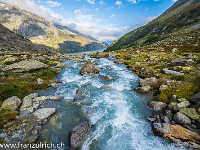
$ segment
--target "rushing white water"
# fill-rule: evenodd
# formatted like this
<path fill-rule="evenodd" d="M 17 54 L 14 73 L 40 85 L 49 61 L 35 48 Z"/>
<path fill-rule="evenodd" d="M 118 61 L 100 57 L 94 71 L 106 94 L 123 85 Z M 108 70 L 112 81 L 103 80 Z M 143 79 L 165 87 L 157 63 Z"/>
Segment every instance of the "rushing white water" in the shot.
<path fill-rule="evenodd" d="M 114 78 L 110 82 L 100 78 L 96 75 L 82 76 L 78 73 L 81 67 L 80 62 L 74 63 L 68 61 L 68 65 L 60 75 L 60 79 L 64 85 L 56 90 L 55 95 L 63 95 L 65 99 L 70 101 L 74 97 L 76 89 L 80 87 L 84 88 L 86 99 L 81 105 L 87 105 L 92 110 L 90 114 L 86 114 L 92 129 L 92 131 L 82 146 L 82 150 L 168 150 L 183 149 L 174 145 L 159 137 L 154 136 L 150 124 L 146 120 L 147 116 L 151 114 L 151 112 L 147 106 L 148 97 L 137 93 L 131 89 L 133 89 L 138 86 L 138 77 L 124 66 L 120 64 L 116 64 L 111 60 L 104 58 L 95 61 L 99 69 L 101 67 L 100 74 L 112 77 Z M 68 115 L 63 115 L 57 123 L 61 122 L 64 129 L 69 124 L 67 120 Z M 62 113 L 66 110 L 65 106 L 56 104 L 57 108 L 63 110 L 57 113 Z M 58 131 L 53 135 L 58 139 L 56 141 L 63 140 L 63 136 L 59 135 Z M 68 106 L 68 112 L 72 111 Z M 67 131 L 62 129 L 62 133 Z M 51 128 L 48 125 L 47 128 Z"/>

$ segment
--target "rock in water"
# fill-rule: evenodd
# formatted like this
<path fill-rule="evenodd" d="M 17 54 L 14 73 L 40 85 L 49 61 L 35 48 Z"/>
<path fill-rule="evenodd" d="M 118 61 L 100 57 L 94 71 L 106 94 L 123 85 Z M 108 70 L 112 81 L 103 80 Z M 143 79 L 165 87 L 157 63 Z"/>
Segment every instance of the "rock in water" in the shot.
<path fill-rule="evenodd" d="M 1 107 L 3 109 L 8 109 L 12 111 L 14 111 L 18 109 L 21 103 L 21 101 L 17 96 L 13 96 L 9 98 L 4 101 Z"/>
<path fill-rule="evenodd" d="M 54 108 L 42 108 L 37 110 L 32 114 L 36 117 L 37 121 L 41 121 L 48 118 L 56 112 L 56 109 Z"/>
<path fill-rule="evenodd" d="M 149 86 L 142 86 L 144 87 L 139 87 L 135 88 L 135 90 L 142 93 L 146 93 L 150 91 L 151 89 L 151 87 Z"/>
<path fill-rule="evenodd" d="M 70 130 L 70 135 L 69 133 L 70 139 L 70 148 L 75 149 L 77 149 L 81 147 L 88 134 L 90 129 L 89 125 L 86 121 L 84 122 Z"/>
<path fill-rule="evenodd" d="M 93 74 L 99 74 L 100 71 L 99 71 L 98 67 L 94 65 L 91 61 L 87 61 L 83 66 L 80 71 L 79 73 L 82 75 Z"/>

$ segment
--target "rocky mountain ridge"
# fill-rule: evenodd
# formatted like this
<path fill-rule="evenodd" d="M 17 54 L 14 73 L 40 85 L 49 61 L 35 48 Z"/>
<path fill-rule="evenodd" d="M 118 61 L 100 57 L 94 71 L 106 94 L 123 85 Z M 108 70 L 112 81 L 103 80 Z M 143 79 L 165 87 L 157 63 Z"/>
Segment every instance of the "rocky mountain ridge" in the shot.
<path fill-rule="evenodd" d="M 89 50 L 103 49 L 107 47 L 108 46 L 107 44 L 102 42 L 96 41 L 93 39 L 87 37 L 77 32 L 74 32 L 66 27 L 61 25 L 56 25 L 55 23 L 51 22 L 48 21 L 43 18 L 31 13 L 16 7 L 9 5 L 1 3 L 0 4 L 0 23 L 12 31 L 28 39 L 34 43 L 39 44 L 44 44 L 44 45 L 52 47 L 64 53 L 80 51 Z"/>
<path fill-rule="evenodd" d="M 46 46 L 41 44 L 34 44 L 29 40 L 11 31 L 5 27 L 1 24 L 0 25 L 0 52 L 5 54 L 14 53 L 39 53 L 52 54 L 57 53 L 59 52 L 55 49 L 51 47 Z"/>

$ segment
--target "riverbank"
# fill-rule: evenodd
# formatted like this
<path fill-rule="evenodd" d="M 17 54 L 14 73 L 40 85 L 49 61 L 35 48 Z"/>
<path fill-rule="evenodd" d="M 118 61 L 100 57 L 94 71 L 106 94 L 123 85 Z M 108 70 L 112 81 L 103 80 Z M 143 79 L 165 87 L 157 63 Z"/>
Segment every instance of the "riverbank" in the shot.
<path fill-rule="evenodd" d="M 40 95 L 34 94 L 20 98 L 23 102 L 21 106 L 17 103 L 21 100 L 14 98 L 18 107 L 26 106 L 27 110 L 34 110 L 36 116 L 39 114 L 47 114 L 42 122 L 35 121 L 31 118 L 32 121 L 28 120 L 25 120 L 20 123 L 15 122 L 14 124 L 10 123 L 5 126 L 5 129 L 11 137 L 21 135 L 21 134 L 17 132 L 27 127 L 28 133 L 26 139 L 31 140 L 30 143 L 37 141 L 47 141 L 48 138 L 52 141 L 56 143 L 64 140 L 66 145 L 69 145 L 67 135 L 61 133 L 69 133 L 69 131 L 80 123 L 85 120 L 80 118 L 82 114 L 89 124 L 84 127 L 92 127 L 92 132 L 88 135 L 86 140 L 83 145 L 82 149 L 95 149 L 114 148 L 118 149 L 125 146 L 129 149 L 142 147 L 151 148 L 159 147 L 163 149 L 176 149 L 173 145 L 169 145 L 164 141 L 158 138 L 154 137 L 151 127 L 146 121 L 147 117 L 153 126 L 155 131 L 166 138 L 171 140 L 176 143 L 181 143 L 185 146 L 196 146 L 198 149 L 198 136 L 193 132 L 188 131 L 195 127 L 198 131 L 198 126 L 195 124 L 198 119 L 190 119 L 191 123 L 183 128 L 175 121 L 174 117 L 179 115 L 184 116 L 183 112 L 176 113 L 183 110 L 178 109 L 174 110 L 174 103 L 169 102 L 168 104 L 158 101 L 155 96 L 153 101 L 148 105 L 157 112 L 150 117 L 151 112 L 147 108 L 147 102 L 144 95 L 131 90 L 138 87 L 139 78 L 130 71 L 120 64 L 124 59 L 116 59 L 120 53 L 95 53 L 93 54 L 88 54 L 91 58 L 85 55 L 65 56 L 66 59 L 72 59 L 64 62 L 66 63 L 61 66 L 67 66 L 61 72 L 59 79 L 60 83 L 55 83 L 49 82 L 51 86 L 58 87 L 45 95 L 44 93 Z M 164 82 L 169 88 L 168 82 L 158 81 L 162 78 L 155 77 L 139 81 L 142 89 L 146 88 L 145 93 L 154 93 L 162 87 Z M 93 63 L 98 66 L 99 70 L 94 72 L 98 73 L 100 70 L 100 75 L 93 75 L 81 76 L 79 72 L 86 61 L 92 58 Z M 192 105 L 182 98 L 174 96 L 175 105 L 192 109 Z M 138 53 L 142 56 L 144 53 L 141 52 L 135 52 L 138 59 Z M 147 141 L 141 145 L 138 143 L 140 141 Z M 185 134 L 177 134 L 174 130 L 178 131 L 178 133 L 182 133 L 183 130 Z M 51 67 L 52 69 L 56 69 L 57 64 Z M 49 121 L 51 122 L 47 124 L 48 118 L 53 115 Z M 45 125 L 42 130 L 41 129 L 41 124 L 45 124 Z M 125 132 L 126 139 L 122 140 Z M 108 138 L 111 142 L 106 145 Z M 181 142 L 181 138 L 188 141 Z M 130 135 L 127 133 L 135 133 L 135 135 Z M 36 80 L 38 85 L 41 80 Z M 134 138 L 137 142 L 131 142 Z M 169 109 L 171 104 L 173 110 Z M 37 102 L 41 103 L 40 108 Z M 43 65 L 44 68 L 39 71 L 41 71 L 46 67 Z M 32 102 L 31 107 L 30 106 L 30 101 Z M 133 137 L 141 137 L 136 139 Z M 187 139 L 188 136 L 192 138 Z M 150 143 L 155 143 L 152 145 L 148 143 Z M 68 126 L 67 130 L 65 126 Z M 116 143 L 115 145 L 110 143 Z M 82 113 L 80 114 L 80 109 Z M 194 117 L 199 117 L 195 115 Z"/>
<path fill-rule="evenodd" d="M 199 135 L 199 123 L 200 119 L 199 102 L 200 79 L 200 66 L 199 62 L 200 58 L 200 53 L 182 53 L 184 52 L 179 53 L 177 49 L 172 49 L 172 53 L 167 53 L 161 50 L 156 52 L 143 50 L 124 50 L 113 52 L 107 53 L 107 54 L 111 55 L 111 53 L 116 60 L 115 63 L 121 63 L 125 64 L 128 68 L 136 73 L 140 77 L 144 79 L 140 81 L 140 87 L 134 89 L 141 93 L 153 93 L 154 97 L 153 101 L 148 104 L 151 109 L 155 111 L 155 115 L 147 117 L 152 124 L 153 129 L 155 134 L 163 137 L 173 142 L 183 144 L 185 147 L 190 148 L 198 149 L 200 143 L 198 142 L 200 137 Z M 106 56 L 105 52 L 104 54 L 97 54 L 98 56 L 102 55 Z M 192 139 L 186 137 L 190 136 L 194 138 Z M 97 55 L 90 54 L 94 57 Z M 184 141 L 187 139 L 188 142 Z"/>

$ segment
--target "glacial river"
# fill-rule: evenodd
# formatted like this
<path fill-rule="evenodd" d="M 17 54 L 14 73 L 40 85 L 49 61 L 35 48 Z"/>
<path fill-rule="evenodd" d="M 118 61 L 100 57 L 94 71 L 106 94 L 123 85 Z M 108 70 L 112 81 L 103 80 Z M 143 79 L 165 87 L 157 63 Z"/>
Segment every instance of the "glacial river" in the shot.
<path fill-rule="evenodd" d="M 100 70 L 100 74 L 113 77 L 113 80 L 107 81 L 95 75 L 82 76 L 78 73 L 84 63 L 78 62 L 73 62 L 69 60 L 66 61 L 67 65 L 59 74 L 58 78 L 63 84 L 63 86 L 56 88 L 50 88 L 39 93 L 43 95 L 50 95 L 63 96 L 66 98 L 60 101 L 48 102 L 44 107 L 53 107 L 57 109 L 58 120 L 54 126 L 50 123 L 43 126 L 43 129 L 39 140 L 41 141 L 57 143 L 63 142 L 67 146 L 69 146 L 69 130 L 74 127 L 87 118 L 92 128 L 92 131 L 82 146 L 82 150 L 170 150 L 181 149 L 161 138 L 153 135 L 150 123 L 146 119 L 151 113 L 147 105 L 149 99 L 147 96 L 139 94 L 132 89 L 138 86 L 139 77 L 130 71 L 122 64 L 116 64 L 111 60 L 107 58 L 102 58 L 97 60 L 93 59 Z M 73 103 L 72 101 L 75 96 L 76 90 L 79 86 L 84 89 L 85 100 L 81 103 Z M 84 116 L 81 111 L 81 107 L 86 107 L 91 111 Z M 91 59 L 87 57 L 86 59 Z"/>

